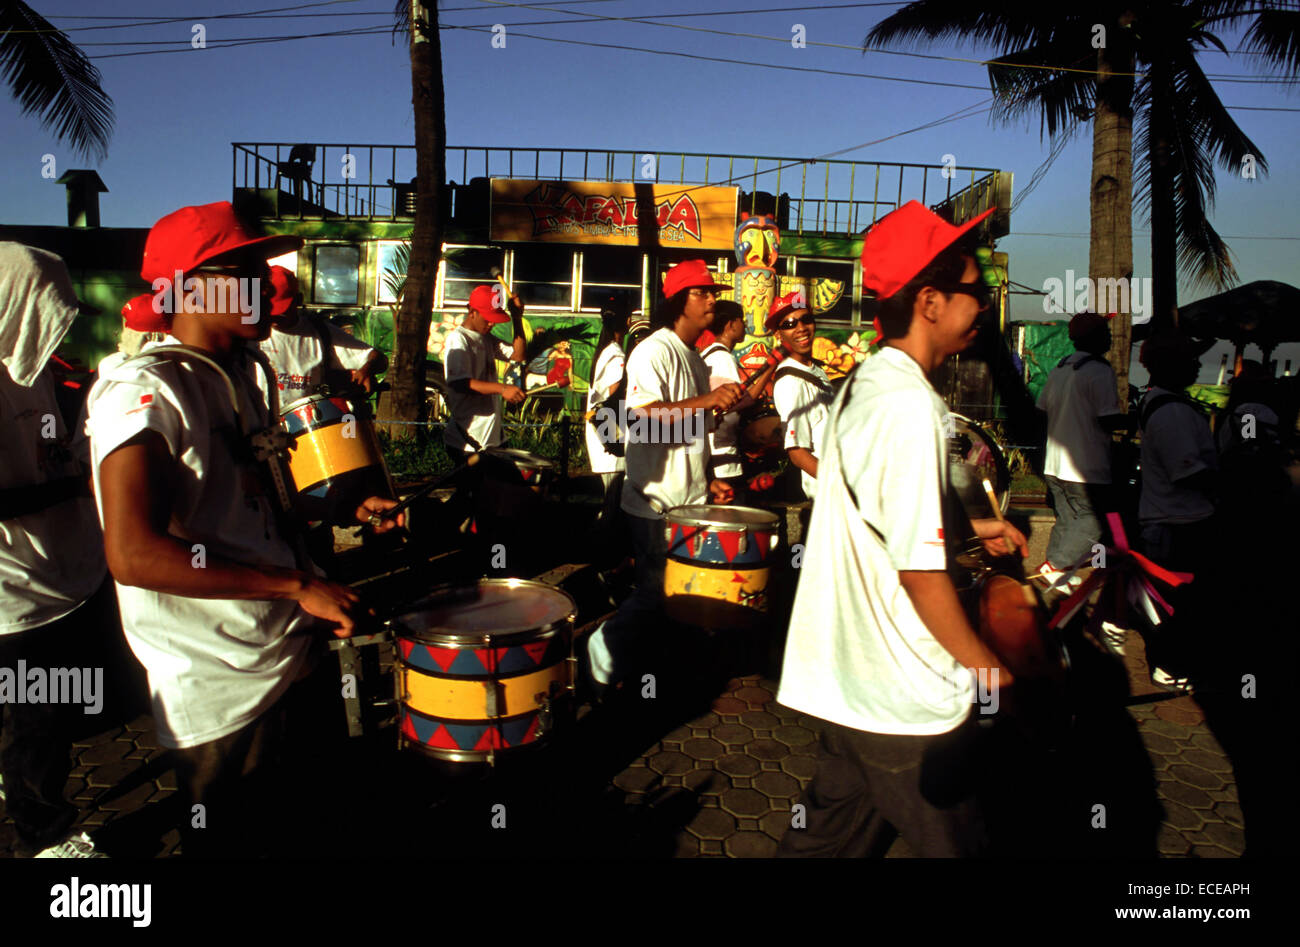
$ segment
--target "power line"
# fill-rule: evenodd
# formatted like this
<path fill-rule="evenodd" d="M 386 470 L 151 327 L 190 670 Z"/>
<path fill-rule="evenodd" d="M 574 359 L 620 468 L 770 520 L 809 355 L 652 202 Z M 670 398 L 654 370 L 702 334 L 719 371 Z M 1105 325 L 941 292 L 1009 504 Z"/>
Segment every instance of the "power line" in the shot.
<path fill-rule="evenodd" d="M 1007 236 L 1030 236 L 1064 238 L 1089 238 L 1091 234 L 1084 232 L 1042 232 L 1014 231 Z M 1300 241 L 1300 236 L 1237 235 L 1226 235 L 1219 235 L 1224 239 L 1239 240 Z M 1133 230 L 1134 234 L 1150 235 L 1152 231 L 1146 230 Z"/>

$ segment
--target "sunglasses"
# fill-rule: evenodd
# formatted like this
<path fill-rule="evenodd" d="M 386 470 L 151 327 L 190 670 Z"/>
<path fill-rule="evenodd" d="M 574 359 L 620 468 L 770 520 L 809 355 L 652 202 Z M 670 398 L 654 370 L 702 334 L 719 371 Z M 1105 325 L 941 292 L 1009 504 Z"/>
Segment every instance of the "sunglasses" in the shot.
<path fill-rule="evenodd" d="M 793 330 L 799 325 L 806 325 L 811 326 L 815 325 L 815 318 L 810 312 L 801 317 L 788 319 L 781 322 L 778 327 L 780 330 L 787 331 Z"/>
<path fill-rule="evenodd" d="M 959 294 L 970 296 L 975 299 L 979 307 L 979 313 L 991 308 L 992 298 L 988 287 L 981 283 L 950 283 L 946 284 L 936 283 L 932 287 L 948 295 Z"/>

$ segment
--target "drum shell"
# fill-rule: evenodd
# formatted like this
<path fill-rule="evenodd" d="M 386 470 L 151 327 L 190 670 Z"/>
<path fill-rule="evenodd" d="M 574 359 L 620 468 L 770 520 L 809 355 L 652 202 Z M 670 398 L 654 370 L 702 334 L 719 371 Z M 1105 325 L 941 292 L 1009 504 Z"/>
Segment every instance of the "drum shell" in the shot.
<path fill-rule="evenodd" d="M 759 454 L 774 450 L 780 450 L 783 444 L 783 423 L 772 401 L 766 397 L 741 412 L 738 426 L 741 447 L 746 453 Z"/>
<path fill-rule="evenodd" d="M 687 507 L 669 512 L 665 529 L 668 546 L 665 568 L 665 611 L 676 621 L 708 628 L 755 628 L 764 626 L 768 608 L 767 587 L 770 575 L 770 561 L 777 544 L 779 518 L 765 511 L 740 507 L 726 507 L 735 514 L 717 512 L 713 516 L 744 515 L 753 521 L 748 523 L 707 522 L 708 514 L 689 516 L 682 511 L 701 511 L 701 507 Z"/>
<path fill-rule="evenodd" d="M 486 450 L 480 455 L 480 477 L 476 497 L 479 512 L 502 518 L 524 518 L 537 514 L 558 474 L 558 469 L 554 463 L 545 458 L 518 450 L 494 448 Z"/>
<path fill-rule="evenodd" d="M 516 589 L 539 588 L 567 600 L 570 610 L 564 617 L 530 629 L 470 634 L 410 627 L 413 611 L 392 620 L 396 644 L 399 729 L 405 746 L 427 755 L 454 762 L 485 761 L 500 753 L 536 748 L 547 740 L 550 730 L 550 700 L 571 688 L 571 633 L 575 611 L 572 599 L 558 589 L 522 580 L 482 580 L 477 587 Z"/>
<path fill-rule="evenodd" d="M 996 573 L 988 573 L 975 580 L 973 593 L 978 603 L 978 632 L 981 638 L 1018 679 L 1031 680 L 1049 679 L 1058 680 L 1063 677 L 1065 661 L 1059 646 L 1046 626 L 1046 615 L 1029 583 Z"/>
<path fill-rule="evenodd" d="M 292 486 L 292 504 L 294 511 L 308 521 L 351 522 L 355 508 L 370 496 L 393 497 L 393 490 L 372 420 L 368 414 L 341 396 L 315 396 L 292 403 L 282 412 L 281 423 L 292 438 L 287 458 L 281 461 L 286 483 Z"/>

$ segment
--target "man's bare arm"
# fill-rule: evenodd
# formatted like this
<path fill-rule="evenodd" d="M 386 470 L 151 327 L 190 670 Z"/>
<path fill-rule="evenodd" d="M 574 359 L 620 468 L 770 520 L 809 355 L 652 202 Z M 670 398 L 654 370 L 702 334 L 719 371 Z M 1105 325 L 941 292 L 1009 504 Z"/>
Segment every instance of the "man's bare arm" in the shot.
<path fill-rule="evenodd" d="M 793 465 L 810 476 L 816 479 L 819 465 L 817 457 L 807 448 L 787 448 L 787 455 Z"/>
<path fill-rule="evenodd" d="M 943 571 L 907 571 L 899 571 L 900 583 L 911 601 L 918 615 L 936 640 L 961 664 L 968 669 L 996 671 L 996 675 L 990 674 L 990 680 L 998 687 L 1006 687 L 1013 683 L 1012 673 L 983 642 L 972 628 L 958 599 L 950 577 Z"/>

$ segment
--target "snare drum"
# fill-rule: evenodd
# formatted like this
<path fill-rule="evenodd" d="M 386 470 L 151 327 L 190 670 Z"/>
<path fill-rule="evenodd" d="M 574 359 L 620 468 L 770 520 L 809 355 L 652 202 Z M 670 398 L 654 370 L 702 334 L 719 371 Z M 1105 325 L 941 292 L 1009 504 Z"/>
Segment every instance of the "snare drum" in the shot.
<path fill-rule="evenodd" d="M 557 476 L 558 466 L 548 459 L 522 450 L 507 448 L 491 448 L 483 451 L 480 456 L 476 494 L 476 513 L 507 520 L 526 520 L 541 515 L 550 486 Z"/>
<path fill-rule="evenodd" d="M 352 522 L 354 509 L 370 496 L 394 497 L 394 492 L 369 412 L 345 396 L 317 394 L 290 403 L 281 413 L 281 424 L 292 439 L 286 464 L 293 494 L 291 498 L 293 509 L 307 521 Z"/>
<path fill-rule="evenodd" d="M 536 492 L 545 495 L 557 475 L 558 465 L 549 459 L 522 450 L 510 448 L 490 448 L 485 453 L 494 458 L 513 465 L 523 483 Z"/>
<path fill-rule="evenodd" d="M 437 758 L 455 762 L 492 761 L 496 753 L 540 745 L 550 733 L 554 720 L 553 700 L 572 688 L 570 663 L 572 627 L 576 612 L 575 602 L 566 592 L 538 582 L 519 579 L 482 579 L 466 596 L 455 589 L 432 597 L 390 621 L 396 643 L 396 681 L 401 745 Z"/>
<path fill-rule="evenodd" d="M 680 622 L 711 628 L 761 626 L 768 608 L 767 593 L 771 557 L 779 541 L 778 515 L 759 509 L 736 506 L 716 506 L 700 504 L 674 508 L 665 515 L 668 549 L 665 571 L 666 612 Z"/>

